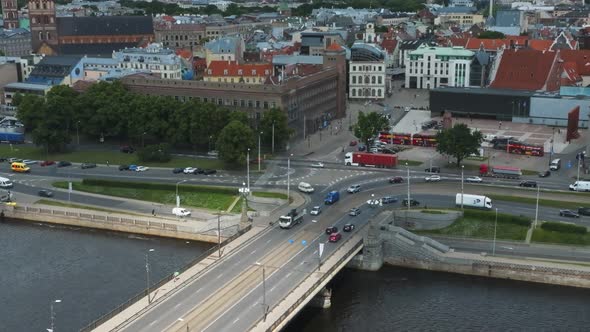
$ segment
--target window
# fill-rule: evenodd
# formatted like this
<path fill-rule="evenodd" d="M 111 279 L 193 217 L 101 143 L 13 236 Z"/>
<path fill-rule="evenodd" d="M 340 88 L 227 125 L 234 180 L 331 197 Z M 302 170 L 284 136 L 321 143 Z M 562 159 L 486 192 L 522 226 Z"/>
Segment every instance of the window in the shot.
<path fill-rule="evenodd" d="M 260 100 L 259 102 L 257 99 L 256 104 L 256 108 L 260 108 L 261 106 Z"/>
<path fill-rule="evenodd" d="M 245 107 L 246 105 L 246 104 L 245 100 L 241 99 L 243 100 L 240 100 L 240 107 Z"/>
<path fill-rule="evenodd" d="M 253 101 L 252 100 L 248 100 L 248 106 L 249 108 L 253 108 Z"/>
<path fill-rule="evenodd" d="M 238 75 L 243 75 L 243 70 L 242 69 L 238 69 Z"/>
<path fill-rule="evenodd" d="M 355 97 L 356 95 L 356 89 L 352 89 L 352 96 Z"/>
<path fill-rule="evenodd" d="M 352 79 L 352 83 L 355 84 L 356 84 L 356 76 L 353 76 Z"/>
<path fill-rule="evenodd" d="M 217 103 L 219 105 L 223 105 L 223 100 L 220 98 L 218 98 Z"/>
<path fill-rule="evenodd" d="M 378 84 L 382 84 L 382 76 L 379 76 L 378 79 Z"/>
<path fill-rule="evenodd" d="M 224 75 L 228 75 L 228 70 L 226 69 L 224 69 Z"/>
<path fill-rule="evenodd" d="M 371 82 L 372 84 L 376 84 L 376 77 L 374 76 L 371 77 Z"/>

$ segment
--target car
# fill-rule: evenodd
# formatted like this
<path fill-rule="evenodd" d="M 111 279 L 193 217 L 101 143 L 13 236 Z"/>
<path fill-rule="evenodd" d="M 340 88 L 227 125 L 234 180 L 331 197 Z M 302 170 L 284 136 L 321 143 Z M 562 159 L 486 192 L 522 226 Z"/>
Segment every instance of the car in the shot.
<path fill-rule="evenodd" d="M 204 169 L 202 173 L 205 175 L 212 175 L 217 173 L 217 171 L 213 169 Z"/>
<path fill-rule="evenodd" d="M 33 160 L 26 159 L 22 161 L 23 163 L 27 165 L 36 164 L 39 162 L 35 160 Z"/>
<path fill-rule="evenodd" d="M 190 216 L 192 212 L 184 208 L 178 207 L 176 207 L 172 209 L 172 213 L 176 216 L 181 217 Z"/>
<path fill-rule="evenodd" d="M 82 163 L 81 165 L 81 169 L 84 169 L 95 168 L 98 166 L 94 163 Z"/>
<path fill-rule="evenodd" d="M 590 207 L 582 207 L 578 208 L 578 214 L 588 216 L 590 216 Z"/>
<path fill-rule="evenodd" d="M 338 228 L 336 226 L 332 226 L 327 228 L 326 227 L 325 233 L 329 235 L 333 233 L 337 233 L 338 232 Z"/>
<path fill-rule="evenodd" d="M 133 153 L 135 152 L 135 148 L 129 145 L 125 145 L 120 147 L 120 151 L 123 153 L 129 153 L 127 154 Z"/>
<path fill-rule="evenodd" d="M 8 158 L 0 157 L 0 162 L 4 162 L 8 161 Z"/>
<path fill-rule="evenodd" d="M 353 141 L 350 141 L 349 146 L 356 146 L 358 143 L 359 142 L 355 140 L 351 140 Z"/>
<path fill-rule="evenodd" d="M 547 177 L 551 175 L 551 172 L 548 170 L 544 170 L 546 171 L 542 171 L 538 173 L 538 176 L 541 177 Z"/>
<path fill-rule="evenodd" d="M 436 173 L 440 173 L 440 167 L 436 166 L 432 166 L 432 167 L 427 168 L 426 167 L 425 172 Z"/>
<path fill-rule="evenodd" d="M 361 144 L 359 144 L 357 148 L 359 152 L 360 151 L 364 151 L 366 150 L 366 146 Z"/>
<path fill-rule="evenodd" d="M 187 167 L 183 169 L 183 173 L 186 174 L 195 174 L 195 172 L 197 169 L 198 168 L 191 167 Z"/>
<path fill-rule="evenodd" d="M 131 171 L 136 171 L 136 170 L 138 166 L 139 165 L 136 165 L 132 164 L 134 165 L 129 165 L 128 170 Z"/>
<path fill-rule="evenodd" d="M 119 165 L 118 169 L 120 170 L 118 171 L 129 170 L 129 167 L 131 166 L 127 165 Z"/>
<path fill-rule="evenodd" d="M 311 167 L 316 168 L 324 168 L 324 164 L 321 162 L 316 162 L 318 163 L 313 163 L 312 162 Z"/>
<path fill-rule="evenodd" d="M 55 163 L 55 161 L 47 160 L 40 162 L 39 165 L 44 167 L 47 166 L 54 165 Z"/>
<path fill-rule="evenodd" d="M 149 170 L 149 167 L 143 166 L 137 166 L 135 169 L 136 172 L 143 172 Z"/>
<path fill-rule="evenodd" d="M 410 206 L 416 206 L 420 205 L 420 202 L 414 199 L 410 199 Z M 405 199 L 402 201 L 402 205 L 406 207 L 408 206 L 408 201 L 409 200 Z"/>
<path fill-rule="evenodd" d="M 73 165 L 70 163 L 72 162 L 66 161 L 60 161 L 57 163 L 57 167 L 65 167 Z"/>
<path fill-rule="evenodd" d="M 519 184 L 520 187 L 531 187 L 535 188 L 537 187 L 537 183 L 534 181 L 521 181 Z"/>
<path fill-rule="evenodd" d="M 437 175 L 433 175 L 431 176 L 425 177 L 425 181 L 428 182 L 437 182 L 441 181 L 441 177 Z"/>
<path fill-rule="evenodd" d="M 210 151 L 206 154 L 209 156 L 216 157 L 218 157 L 218 151 L 214 150 Z"/>
<path fill-rule="evenodd" d="M 342 237 L 340 233 L 337 232 L 335 233 L 330 234 L 329 238 L 329 242 L 335 243 L 333 242 L 338 242 L 341 238 Z"/>
<path fill-rule="evenodd" d="M 381 203 L 384 204 L 396 203 L 398 200 L 398 198 L 396 197 L 390 196 L 386 196 L 381 199 Z"/>
<path fill-rule="evenodd" d="M 22 162 L 22 159 L 18 158 L 8 158 L 8 160 L 6 160 L 10 163 L 17 162 Z"/>
<path fill-rule="evenodd" d="M 371 207 L 375 207 L 379 206 L 381 202 L 380 201 L 379 199 L 371 199 L 367 201 L 367 204 Z"/>
<path fill-rule="evenodd" d="M 347 190 L 348 193 L 356 193 L 360 192 L 361 186 L 358 184 L 353 184 L 355 185 L 351 185 Z"/>
<path fill-rule="evenodd" d="M 204 174 L 205 170 L 200 168 L 195 168 L 195 172 L 194 170 L 193 174 Z"/>
<path fill-rule="evenodd" d="M 580 216 L 579 214 L 575 212 L 570 210 L 564 209 L 565 210 L 560 210 L 559 215 L 561 216 L 575 218 L 579 218 Z"/>
<path fill-rule="evenodd" d="M 350 223 L 349 224 L 345 224 L 343 228 L 343 231 L 346 232 L 350 232 L 354 230 L 355 229 L 355 225 Z"/>
<path fill-rule="evenodd" d="M 465 178 L 465 182 L 474 183 L 479 183 L 483 182 L 482 178 L 476 176 L 473 176 Z"/>
<path fill-rule="evenodd" d="M 361 212 L 362 211 L 358 208 L 351 208 L 349 212 L 349 216 L 358 216 Z"/>
<path fill-rule="evenodd" d="M 315 206 L 311 209 L 310 214 L 311 215 L 319 215 L 321 212 L 322 211 L 320 206 Z"/>
<path fill-rule="evenodd" d="M 38 195 L 42 197 L 53 197 L 53 195 L 54 195 L 52 191 L 43 189 L 38 192 Z"/>
<path fill-rule="evenodd" d="M 173 168 L 172 171 L 173 174 L 176 174 L 183 173 L 184 169 L 182 168 Z"/>
<path fill-rule="evenodd" d="M 399 176 L 395 176 L 397 177 L 393 177 L 389 179 L 389 183 L 401 183 L 403 182 L 403 178 Z"/>
<path fill-rule="evenodd" d="M 373 147 L 371 148 L 370 148 L 369 152 L 372 153 L 377 154 L 375 153 L 379 153 L 381 149 L 379 148 Z"/>

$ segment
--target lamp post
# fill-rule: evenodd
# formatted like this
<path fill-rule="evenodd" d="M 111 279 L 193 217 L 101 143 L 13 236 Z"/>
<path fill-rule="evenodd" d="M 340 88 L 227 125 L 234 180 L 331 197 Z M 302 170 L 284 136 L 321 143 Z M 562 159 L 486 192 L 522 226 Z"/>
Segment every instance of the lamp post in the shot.
<path fill-rule="evenodd" d="M 46 330 L 49 332 L 53 332 L 54 330 L 55 313 L 54 312 L 54 303 L 59 303 L 63 302 L 59 299 L 55 299 L 57 300 L 53 300 L 50 304 L 50 324 L 51 324 L 49 329 Z"/>
<path fill-rule="evenodd" d="M 263 133 L 262 131 L 261 131 L 258 136 L 258 170 L 260 173 L 261 169 L 261 137 Z"/>
<path fill-rule="evenodd" d="M 222 213 L 221 209 L 218 214 L 217 224 L 218 226 L 218 256 L 220 259 L 221 255 L 221 242 L 220 225 L 220 218 Z"/>
<path fill-rule="evenodd" d="M 179 207 L 180 205 L 179 188 L 179 184 L 186 182 L 188 180 L 181 180 L 176 183 L 176 207 Z"/>
<path fill-rule="evenodd" d="M 247 151 L 247 186 L 248 192 L 250 189 L 250 169 L 249 165 L 250 163 L 249 156 L 250 148 L 248 148 Z"/>
<path fill-rule="evenodd" d="M 275 129 L 275 123 L 273 120 L 272 125 L 272 149 L 271 147 L 272 151 L 273 156 L 274 155 L 275 141 L 275 135 L 274 137 Z"/>
<path fill-rule="evenodd" d="M 495 217 L 494 232 L 493 247 L 493 251 L 492 255 L 495 256 L 496 239 L 497 229 L 497 222 L 498 212 L 498 208 L 495 208 Z"/>
<path fill-rule="evenodd" d="M 266 295 L 266 291 L 265 278 L 266 280 L 265 271 L 265 266 L 262 264 L 258 262 L 254 263 L 262 268 L 262 274 L 263 296 L 262 302 L 263 310 L 263 321 L 265 321 L 267 313 Z"/>
<path fill-rule="evenodd" d="M 581 162 L 582 158 L 581 154 L 578 154 L 578 158 L 577 175 L 577 180 L 578 184 L 580 180 L 580 174 Z"/>
<path fill-rule="evenodd" d="M 463 205 L 464 199 L 464 165 L 461 165 L 461 208 L 463 211 L 464 207 Z"/>
<path fill-rule="evenodd" d="M 410 189 L 410 172 L 408 163 L 407 162 L 405 163 L 407 170 L 407 202 L 408 212 L 411 208 Z"/>
<path fill-rule="evenodd" d="M 149 253 L 156 251 L 152 248 L 148 250 L 145 255 L 146 265 L 145 264 L 146 272 L 146 277 L 147 291 L 148 303 L 151 304 L 150 289 L 150 272 L 149 257 Z"/>
<path fill-rule="evenodd" d="M 143 132 L 142 135 L 142 147 L 145 147 L 145 136 L 147 133 L 148 132 Z"/>
<path fill-rule="evenodd" d="M 539 201 L 540 191 L 540 187 L 541 186 L 537 185 L 537 189 L 536 204 L 535 215 L 534 228 L 538 227 L 537 226 L 538 220 L 538 213 Z"/>
<path fill-rule="evenodd" d="M 78 147 L 80 144 L 79 129 L 79 127 L 80 121 L 77 121 L 76 124 L 76 129 L 77 143 Z"/>
<path fill-rule="evenodd" d="M 288 157 L 288 163 L 287 180 L 287 186 L 288 204 L 290 201 L 290 159 L 293 155 L 294 154 L 290 154 Z"/>
<path fill-rule="evenodd" d="M 209 152 L 212 151 L 211 148 L 211 141 L 213 137 L 211 134 L 209 137 L 209 141 L 208 150 Z"/>

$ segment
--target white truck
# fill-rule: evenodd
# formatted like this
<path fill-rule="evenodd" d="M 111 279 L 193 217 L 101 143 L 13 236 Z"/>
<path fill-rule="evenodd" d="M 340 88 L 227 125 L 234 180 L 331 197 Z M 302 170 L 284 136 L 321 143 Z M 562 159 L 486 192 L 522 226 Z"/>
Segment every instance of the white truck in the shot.
<path fill-rule="evenodd" d="M 303 220 L 303 214 L 299 214 L 296 210 L 297 209 L 292 209 L 287 215 L 281 216 L 280 216 L 279 220 L 279 224 L 280 228 L 287 229 L 291 228 L 295 225 L 301 223 Z"/>
<path fill-rule="evenodd" d="M 485 196 L 479 195 L 463 194 L 463 198 L 461 193 L 456 193 L 456 206 L 461 206 L 462 203 L 463 206 L 480 208 L 488 209 L 492 209 L 492 200 Z"/>
<path fill-rule="evenodd" d="M 576 181 L 576 182 L 570 185 L 569 188 L 571 190 L 579 192 L 586 192 L 590 191 L 590 181 Z"/>
<path fill-rule="evenodd" d="M 308 183 L 304 182 L 300 182 L 298 185 L 298 190 L 304 193 L 313 193 L 315 189 Z"/>

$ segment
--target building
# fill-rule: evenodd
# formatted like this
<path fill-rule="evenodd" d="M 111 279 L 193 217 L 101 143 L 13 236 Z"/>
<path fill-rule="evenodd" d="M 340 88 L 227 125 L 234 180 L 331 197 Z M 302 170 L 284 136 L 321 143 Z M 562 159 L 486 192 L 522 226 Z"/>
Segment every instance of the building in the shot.
<path fill-rule="evenodd" d="M 144 48 L 127 48 L 113 53 L 113 57 L 119 65 L 120 69 L 147 71 L 166 79 L 182 79 L 183 66 L 181 58 L 171 49 L 163 48 L 161 44 L 153 43 Z"/>
<path fill-rule="evenodd" d="M 386 77 L 386 65 L 385 63 L 386 53 L 375 44 L 356 42 L 351 48 L 351 58 L 348 65 L 349 71 L 349 87 L 348 95 L 349 99 L 384 99 L 388 91 L 388 87 Z"/>
<path fill-rule="evenodd" d="M 318 56 L 322 56 L 327 48 L 334 43 L 341 45 L 346 45 L 345 41 L 340 32 L 333 31 L 319 32 L 313 32 L 305 31 L 301 33 L 301 41 L 300 54 L 305 55 Z"/>
<path fill-rule="evenodd" d="M 31 73 L 26 83 L 45 85 L 51 86 L 56 85 L 66 85 L 71 86 L 78 80 L 83 78 L 83 68 L 82 57 L 76 56 L 46 56 L 37 64 Z"/>
<path fill-rule="evenodd" d="M 206 35 L 206 24 L 163 24 L 158 26 L 154 29 L 156 42 L 162 43 L 164 47 L 173 48 L 179 48 L 190 49 L 201 44 Z"/>
<path fill-rule="evenodd" d="M 83 74 L 83 80 L 88 81 L 93 81 L 100 80 L 110 75 L 110 73 L 119 69 L 119 63 L 115 58 L 111 58 L 84 57 L 82 60 L 84 76 Z"/>
<path fill-rule="evenodd" d="M 563 62 L 559 55 L 559 51 L 554 52 L 550 51 L 539 51 L 531 49 L 527 49 L 517 50 L 509 49 L 498 53 L 495 66 L 492 70 L 490 77 L 491 82 L 490 87 L 500 89 L 509 89 L 533 91 L 558 91 L 561 84 L 561 77 L 563 70 Z"/>
<path fill-rule="evenodd" d="M 3 27 L 6 29 L 15 29 L 19 28 L 19 24 L 18 7 L 17 0 L 0 0 L 0 4 L 2 11 Z"/>
<path fill-rule="evenodd" d="M 205 51 L 207 66 L 213 61 L 240 61 L 243 59 L 243 55 L 245 48 L 244 40 L 240 37 L 227 36 L 229 37 L 222 37 L 209 42 L 205 44 Z"/>
<path fill-rule="evenodd" d="M 471 64 L 475 53 L 460 47 L 433 47 L 425 45 L 421 45 L 418 49 L 409 53 L 409 60 L 406 65 L 405 86 L 409 88 L 428 89 L 437 88 L 442 86 L 461 87 L 469 86 L 470 80 Z"/>
<path fill-rule="evenodd" d="M 376 24 L 380 26 L 396 26 L 402 23 L 408 22 L 410 18 L 410 17 L 407 13 L 403 13 L 399 12 L 400 13 L 382 14 L 376 17 Z"/>
<path fill-rule="evenodd" d="M 525 16 L 523 11 L 515 10 L 498 10 L 492 26 L 489 27 L 489 30 L 496 31 L 500 32 L 506 35 L 510 35 L 517 36 L 522 33 L 527 32 L 528 28 L 528 22 Z"/>
<path fill-rule="evenodd" d="M 245 64 L 240 64 L 235 61 L 230 62 L 226 61 L 211 61 L 204 74 L 204 81 L 209 82 L 239 83 L 246 84 L 264 84 L 268 78 L 272 76 L 273 67 L 271 63 L 263 63 L 255 64 L 251 63 Z"/>
<path fill-rule="evenodd" d="M 31 34 L 28 30 L 21 28 L 8 29 L 4 29 L 0 28 L 0 50 L 7 56 L 16 56 L 14 57 L 30 55 L 31 51 Z"/>
<path fill-rule="evenodd" d="M 440 25 L 446 27 L 453 25 L 467 26 L 471 26 L 475 24 L 480 24 L 485 22 L 483 15 L 479 14 L 471 13 L 441 13 L 435 20 L 435 25 Z M 460 7 L 452 7 L 455 8 L 462 8 Z"/>
<path fill-rule="evenodd" d="M 13 98 L 18 94 L 30 94 L 40 96 L 45 96 L 52 87 L 51 85 L 38 84 L 18 82 L 10 83 L 4 86 L 3 91 L 4 104 L 9 107 L 13 106 Z"/>

